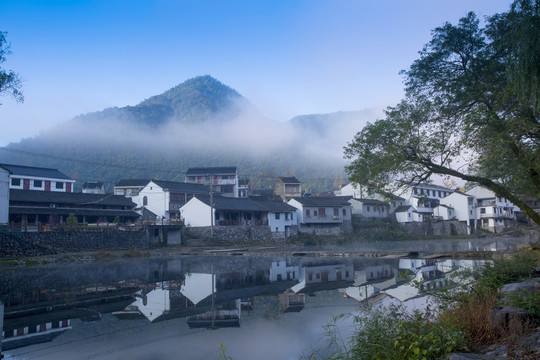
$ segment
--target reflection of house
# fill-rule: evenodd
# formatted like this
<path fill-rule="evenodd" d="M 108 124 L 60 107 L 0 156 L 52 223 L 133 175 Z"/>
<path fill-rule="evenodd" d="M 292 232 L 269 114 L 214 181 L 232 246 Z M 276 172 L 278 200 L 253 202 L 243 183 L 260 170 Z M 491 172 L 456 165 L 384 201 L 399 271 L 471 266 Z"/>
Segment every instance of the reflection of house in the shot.
<path fill-rule="evenodd" d="M 297 198 L 289 200 L 288 204 L 296 208 L 297 212 L 299 227 L 299 231 L 317 234 L 335 234 L 352 231 L 351 214 L 351 207 L 348 201 L 342 197 L 311 197 L 309 198 Z"/>
<path fill-rule="evenodd" d="M 0 224 L 4 224 L 8 222 L 9 207 L 10 181 L 9 174 L 10 176 L 10 171 L 4 168 L 0 164 Z"/>
<path fill-rule="evenodd" d="M 291 198 L 301 197 L 302 193 L 301 192 L 301 182 L 295 177 L 278 177 L 274 190 L 274 195 L 281 197 L 285 201 Z"/>
<path fill-rule="evenodd" d="M 132 210 L 135 204 L 129 199 L 123 196 L 75 193 L 22 190 L 11 189 L 10 194 L 10 213 L 9 222 L 15 225 L 21 225 L 27 228 L 47 224 L 59 224 L 64 223 L 69 215 L 74 214 L 77 218 L 77 222 L 82 223 L 112 222 L 118 217 L 121 222 L 135 222 L 140 216 Z"/>
<path fill-rule="evenodd" d="M 211 187 L 213 193 L 228 197 L 238 197 L 238 186 L 237 167 L 205 167 L 203 168 L 190 168 L 186 171 L 185 178 L 185 182 L 189 183 L 206 185 Z"/>
<path fill-rule="evenodd" d="M 240 327 L 241 307 L 241 302 L 239 298 L 235 300 L 215 305 L 215 309 L 199 314 L 186 317 L 187 323 L 190 328 L 208 328 L 213 329 L 227 327 Z"/>
<path fill-rule="evenodd" d="M 476 186 L 467 191 L 467 194 L 475 197 L 477 227 L 485 229 L 492 232 L 499 232 L 515 223 L 516 217 L 514 204 L 507 199 L 499 197 L 491 190 L 488 189 L 481 186 Z"/>
<path fill-rule="evenodd" d="M 304 308 L 305 304 L 305 294 L 302 293 L 298 294 L 295 293 L 290 290 L 288 290 L 283 293 L 278 295 L 278 299 L 280 307 L 281 312 L 287 313 L 288 312 L 299 312 Z"/>
<path fill-rule="evenodd" d="M 279 261 L 273 261 L 270 270 L 270 281 L 275 282 L 273 281 L 294 280 L 298 280 L 299 272 L 299 266 L 295 265 L 288 265 L 284 259 Z"/>
<path fill-rule="evenodd" d="M 82 193 L 99 194 L 105 194 L 105 189 L 104 184 L 103 182 L 91 181 L 87 181 L 83 183 L 82 188 Z"/>
<path fill-rule="evenodd" d="M 58 336 L 72 328 L 70 318 L 52 322 L 43 322 L 39 324 L 23 326 L 14 329 L 8 328 L 4 329 L 3 337 L 1 347 L 2 350 L 10 350 L 21 347 L 52 341 Z"/>
<path fill-rule="evenodd" d="M 41 191 L 64 192 L 72 192 L 75 181 L 70 178 L 56 169 L 26 166 L 6 164 L 0 164 L 1 167 L 11 172 L 10 177 L 10 189 L 33 190 Z"/>
<path fill-rule="evenodd" d="M 346 287 L 343 285 L 354 282 L 354 269 L 352 265 L 340 264 L 310 264 L 300 267 L 299 283 L 290 289 L 296 293 L 300 292 L 308 292 L 328 289 Z"/>

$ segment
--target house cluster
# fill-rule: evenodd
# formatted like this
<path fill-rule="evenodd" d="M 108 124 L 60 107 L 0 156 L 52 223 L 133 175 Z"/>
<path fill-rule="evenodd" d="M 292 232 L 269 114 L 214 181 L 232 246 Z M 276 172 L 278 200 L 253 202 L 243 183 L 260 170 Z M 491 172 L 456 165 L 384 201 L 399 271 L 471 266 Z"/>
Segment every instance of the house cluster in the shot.
<path fill-rule="evenodd" d="M 398 192 L 381 194 L 368 187 L 351 183 L 344 186 L 336 192 L 336 196 L 349 196 L 352 209 L 352 213 L 367 218 L 382 218 L 393 216 L 398 222 L 403 223 L 443 220 L 457 220 L 467 225 L 468 233 L 472 233 L 475 228 L 481 228 L 493 232 L 499 232 L 506 228 L 515 224 L 516 220 L 516 214 L 520 210 L 507 199 L 499 197 L 491 190 L 478 185 L 466 191 L 453 190 L 439 185 L 418 183 Z"/>
<path fill-rule="evenodd" d="M 165 225 L 180 224 L 192 227 L 239 226 L 266 226 L 276 236 L 287 237 L 298 232 L 332 235 L 352 231 L 352 215 L 367 219 L 395 218 L 400 223 L 446 220 L 456 220 L 466 224 L 469 234 L 479 227 L 496 233 L 515 223 L 518 208 L 506 199 L 496 196 L 494 192 L 480 186 L 476 186 L 464 192 L 432 184 L 418 183 L 399 192 L 380 194 L 369 187 L 351 183 L 343 186 L 332 195 L 320 196 L 309 196 L 303 192 L 301 182 L 294 176 L 277 178 L 273 189 L 257 190 L 248 179 L 239 179 L 236 167 L 206 167 L 188 168 L 183 182 L 152 179 L 122 179 L 115 184 L 111 193 L 106 193 L 104 183 L 97 181 L 87 181 L 82 186 L 82 192 L 73 192 L 75 181 L 56 169 L 6 164 L 0 164 L 0 224 L 11 224 L 33 232 L 41 226 L 65 223 L 69 215 L 74 215 L 79 223 L 131 223 L 150 222 Z"/>
<path fill-rule="evenodd" d="M 279 177 L 273 191 L 256 191 L 248 181 L 239 181 L 236 167 L 188 168 L 183 182 L 148 179 L 123 179 L 117 182 L 111 193 L 106 193 L 103 182 L 85 182 L 82 186 L 82 192 L 73 192 L 75 181 L 56 169 L 0 164 L 0 223 L 19 227 L 24 231 L 38 231 L 43 228 L 65 223 L 69 216 L 75 216 L 78 223 L 90 223 L 94 224 L 118 222 L 125 223 L 150 222 L 163 225 L 182 224 L 193 227 L 238 226 L 264 226 L 269 228 L 274 236 L 287 237 L 298 232 L 308 232 L 318 234 L 333 234 L 352 230 L 351 219 L 351 206 L 346 199 L 339 197 L 302 197 L 301 182 L 294 177 Z"/>

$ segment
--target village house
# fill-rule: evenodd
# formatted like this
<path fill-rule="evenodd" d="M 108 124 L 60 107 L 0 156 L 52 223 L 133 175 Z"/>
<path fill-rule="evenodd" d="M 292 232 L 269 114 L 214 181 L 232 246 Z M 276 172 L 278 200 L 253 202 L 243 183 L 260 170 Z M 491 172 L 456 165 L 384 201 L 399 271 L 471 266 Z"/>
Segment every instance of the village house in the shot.
<path fill-rule="evenodd" d="M 475 227 L 476 219 L 476 212 L 475 205 L 474 196 L 459 191 L 455 191 L 450 194 L 444 198 L 440 199 L 440 204 L 445 205 L 451 207 L 454 211 L 454 218 L 459 221 L 467 224 L 467 231 L 469 235 L 474 231 Z"/>
<path fill-rule="evenodd" d="M 123 179 L 119 180 L 113 188 L 113 195 L 120 195 L 128 197 L 132 197 L 137 195 L 140 191 L 143 188 L 149 183 L 150 179 Z"/>
<path fill-rule="evenodd" d="M 10 177 L 11 172 L 0 165 L 0 225 L 8 223 L 9 207 L 10 183 Z"/>
<path fill-rule="evenodd" d="M 180 219 L 180 208 L 196 195 L 209 195 L 209 187 L 199 184 L 157 180 L 146 180 L 123 180 L 115 186 L 115 193 L 127 192 L 131 195 L 126 195 L 136 204 L 137 210 L 146 218 L 148 217 L 147 213 L 149 212 L 159 219 Z"/>
<path fill-rule="evenodd" d="M 239 197 L 237 169 L 236 167 L 202 167 L 198 168 L 189 168 L 186 172 L 184 181 L 187 183 L 206 185 L 210 187 L 212 192 L 227 197 Z"/>
<path fill-rule="evenodd" d="M 87 181 L 83 183 L 82 187 L 82 191 L 83 193 L 96 194 L 105 194 L 105 189 L 104 184 L 103 182 L 91 181 Z"/>
<path fill-rule="evenodd" d="M 285 201 L 291 198 L 297 198 L 302 196 L 301 187 L 301 182 L 295 177 L 278 177 L 274 190 L 274 195 L 281 197 Z"/>
<path fill-rule="evenodd" d="M 418 222 L 422 222 L 423 218 L 422 214 L 419 214 L 413 206 L 409 205 L 402 205 L 394 210 L 394 213 L 396 217 L 396 219 L 399 223 Z"/>
<path fill-rule="evenodd" d="M 298 232 L 305 232 L 320 235 L 332 235 L 352 232 L 351 210 L 351 206 L 347 200 L 342 197 L 311 197 L 307 198 L 296 198 L 288 200 L 288 204 L 297 209 L 298 227 Z"/>
<path fill-rule="evenodd" d="M 402 205 L 409 205 L 413 206 L 415 211 L 420 215 L 416 219 L 422 221 L 433 217 L 433 209 L 439 206 L 441 199 L 451 194 L 452 190 L 439 185 L 423 183 L 418 183 L 393 193 L 395 195 L 405 199 L 405 203 Z"/>
<path fill-rule="evenodd" d="M 287 237 L 296 232 L 297 221 L 295 213 L 296 209 L 280 201 L 262 200 L 257 200 L 246 198 L 230 198 L 218 196 L 214 196 L 211 200 L 209 196 L 196 196 L 181 208 L 181 215 L 186 225 L 195 227 L 216 226 L 268 226 L 273 235 L 280 237 Z"/>
<path fill-rule="evenodd" d="M 504 229 L 515 224 L 516 220 L 516 209 L 515 205 L 505 198 L 498 197 L 493 191 L 481 186 L 476 185 L 465 193 L 475 197 L 476 219 L 476 226 L 492 232 L 498 233 Z"/>
<path fill-rule="evenodd" d="M 379 200 L 369 199 L 353 198 L 349 198 L 348 201 L 351 206 L 351 211 L 353 215 L 358 215 L 365 219 L 378 219 L 387 218 L 389 215 L 389 205 Z"/>
<path fill-rule="evenodd" d="M 65 223 L 70 214 L 75 215 L 78 223 L 98 223 L 102 222 L 111 223 L 118 219 L 123 223 L 137 221 L 139 215 L 133 211 L 135 204 L 127 197 L 108 194 L 86 194 L 80 193 L 26 190 L 10 189 L 9 223 L 14 226 L 20 226 L 22 231 L 38 231 L 41 227 Z"/>
<path fill-rule="evenodd" d="M 6 164 L 0 164 L 0 166 L 10 172 L 10 189 L 32 190 L 58 192 L 72 192 L 75 181 L 70 178 L 56 169 Z"/>

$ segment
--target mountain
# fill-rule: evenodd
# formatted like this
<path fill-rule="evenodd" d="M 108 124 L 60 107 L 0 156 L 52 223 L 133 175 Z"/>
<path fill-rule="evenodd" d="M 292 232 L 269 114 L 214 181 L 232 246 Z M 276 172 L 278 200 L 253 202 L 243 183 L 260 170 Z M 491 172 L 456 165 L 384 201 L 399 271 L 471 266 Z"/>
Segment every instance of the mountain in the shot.
<path fill-rule="evenodd" d="M 187 124 L 195 124 L 218 119 L 229 119 L 238 116 L 242 106 L 249 106 L 249 102 L 236 91 L 210 76 L 206 75 L 192 78 L 170 89 L 159 95 L 153 96 L 134 106 L 128 106 L 121 108 L 109 108 L 102 111 L 78 116 L 73 120 L 84 122 L 105 120 L 113 118 L 151 127 L 160 126 L 171 121 Z"/>
<path fill-rule="evenodd" d="M 313 193 L 330 190 L 344 179 L 342 148 L 364 124 L 369 112 L 345 112 L 297 117 L 286 123 L 276 122 L 266 118 L 245 98 L 235 90 L 208 76 L 200 76 L 188 80 L 159 95 L 153 96 L 136 105 L 110 109 L 78 116 L 32 138 L 24 139 L 0 149 L 0 162 L 55 168 L 76 179 L 78 186 L 88 180 L 104 181 L 109 189 L 121 178 L 153 178 L 165 180 L 183 181 L 185 171 L 190 167 L 213 166 L 237 166 L 240 176 L 268 186 L 276 176 L 296 176 L 305 184 L 305 189 Z"/>

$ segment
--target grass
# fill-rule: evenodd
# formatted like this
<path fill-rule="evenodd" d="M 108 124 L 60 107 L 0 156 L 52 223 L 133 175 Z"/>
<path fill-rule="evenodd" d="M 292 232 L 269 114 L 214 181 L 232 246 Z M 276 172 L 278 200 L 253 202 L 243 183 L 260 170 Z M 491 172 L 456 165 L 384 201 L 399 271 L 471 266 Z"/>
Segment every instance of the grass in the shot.
<path fill-rule="evenodd" d="M 540 251 L 536 248 L 531 251 L 489 263 L 477 271 L 458 275 L 467 277 L 471 280 L 452 289 L 448 288 L 431 292 L 435 299 L 435 307 L 424 312 L 408 313 L 400 306 L 370 308 L 367 313 L 354 317 L 354 335 L 349 339 L 342 339 L 332 324 L 327 327 L 327 346 L 302 357 L 303 360 L 314 360 L 361 359 L 373 360 L 380 359 L 399 360 L 412 359 L 425 360 L 445 358 L 452 351 L 478 351 L 490 345 L 508 345 L 509 353 L 515 350 L 517 335 L 510 330 L 503 331 L 493 328 L 488 319 L 489 312 L 498 304 L 505 304 L 527 309 L 534 319 L 529 325 L 531 330 L 540 323 L 540 296 L 537 291 L 511 295 L 501 298 L 498 291 L 503 285 L 534 277 L 532 270 L 540 264 Z"/>

